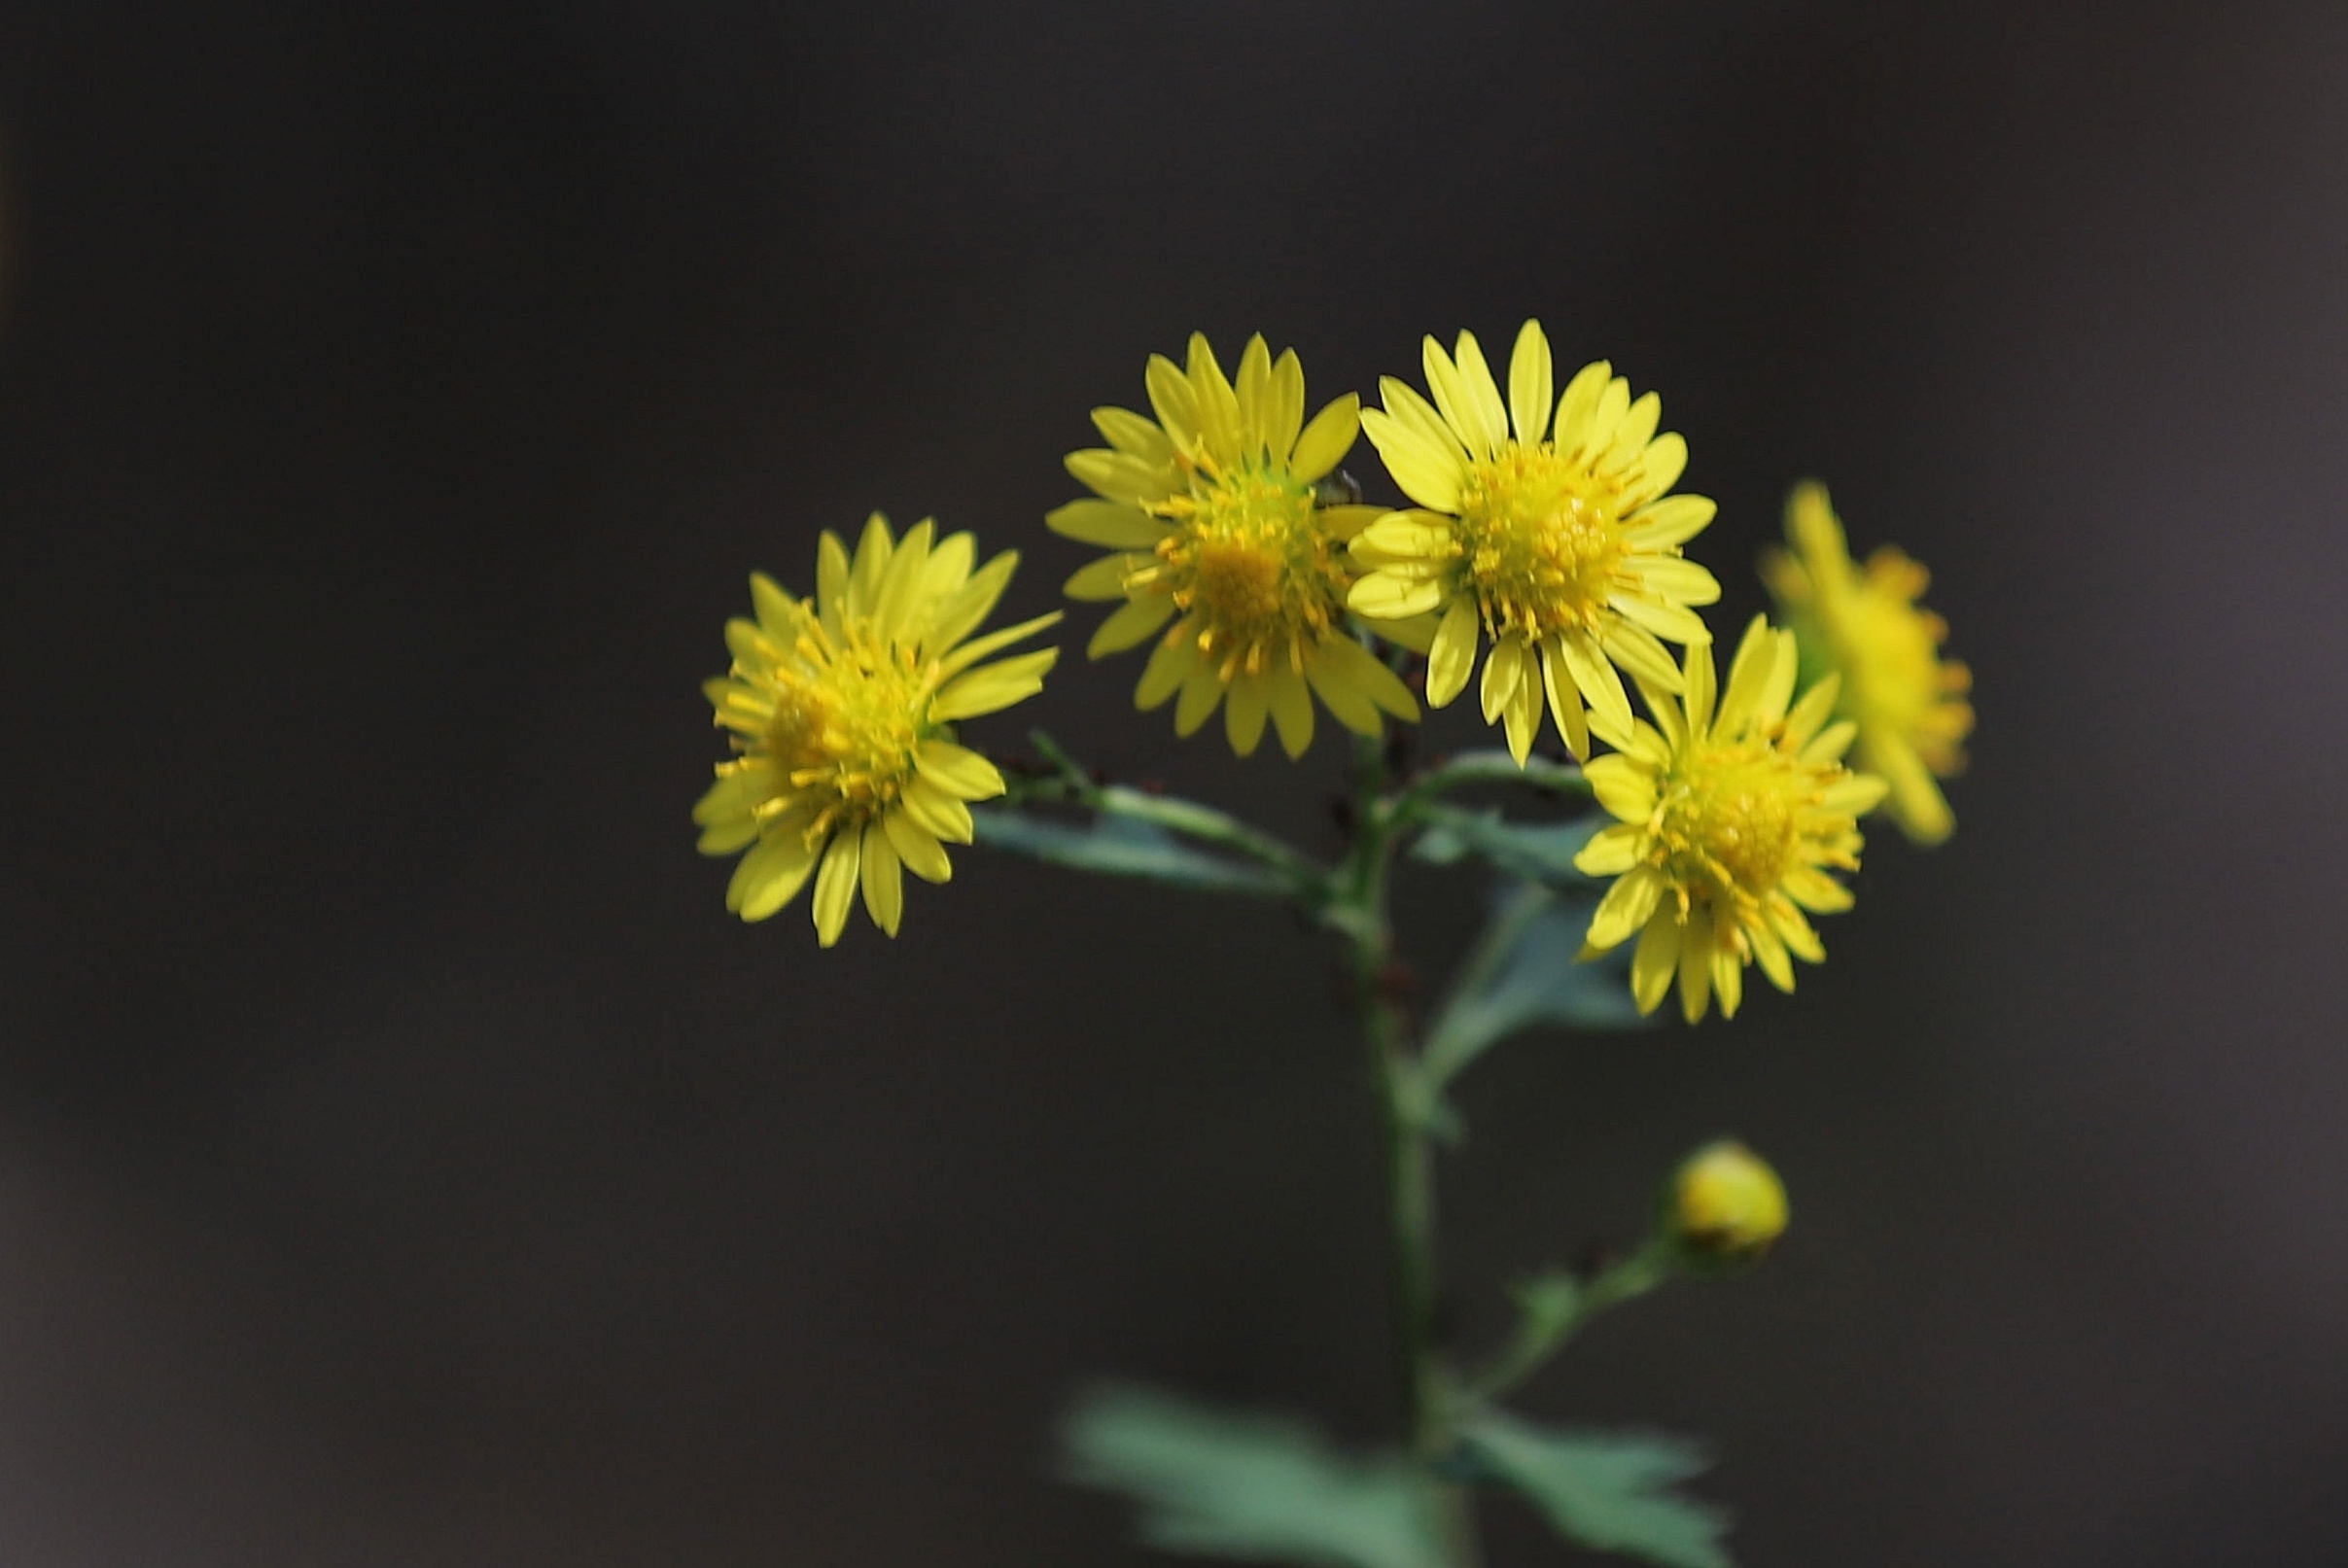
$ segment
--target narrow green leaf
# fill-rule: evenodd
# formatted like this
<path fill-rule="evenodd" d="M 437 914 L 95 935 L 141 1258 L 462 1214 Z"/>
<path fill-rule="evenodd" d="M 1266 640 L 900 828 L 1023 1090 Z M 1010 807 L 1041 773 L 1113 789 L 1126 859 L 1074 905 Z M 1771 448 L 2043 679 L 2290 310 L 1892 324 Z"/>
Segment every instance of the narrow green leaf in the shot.
<path fill-rule="evenodd" d="M 1671 1490 L 1709 1465 L 1700 1448 L 1685 1440 L 1654 1435 L 1547 1429 L 1498 1411 L 1485 1411 L 1468 1423 L 1461 1434 L 1465 1449 L 1480 1469 L 1524 1495 L 1566 1539 L 1595 1550 L 1617 1552 L 1667 1568 L 1734 1568 L 1721 1541 L 1730 1520 L 1719 1507 Z"/>
<path fill-rule="evenodd" d="M 1610 819 L 1598 814 L 1565 822 L 1520 823 L 1506 820 L 1497 810 L 1472 811 L 1447 806 L 1430 806 L 1426 812 L 1427 826 L 1412 847 L 1413 857 L 1434 864 L 1452 864 L 1474 854 L 1509 876 L 1567 890 L 1587 890 L 1596 884 L 1573 867 L 1573 857 Z"/>
<path fill-rule="evenodd" d="M 1125 1494 L 1140 1504 L 1139 1533 L 1148 1544 L 1197 1554 L 1320 1565 L 1324 1568 L 1445 1568 L 1426 1475 L 1397 1456 L 1353 1459 L 1333 1451 L 1308 1425 L 1281 1418 L 1216 1411 L 1160 1393 L 1131 1388 L 1098 1390 L 1078 1403 L 1066 1423 L 1067 1476 L 1073 1481 Z"/>
<path fill-rule="evenodd" d="M 1153 824 L 1127 818 L 1104 817 L 1082 822 L 1062 821 L 1013 808 L 992 807 L 971 810 L 976 842 L 987 847 L 1083 871 L 1153 881 L 1200 890 L 1275 897 L 1287 896 L 1289 884 L 1260 868 L 1194 849 Z"/>

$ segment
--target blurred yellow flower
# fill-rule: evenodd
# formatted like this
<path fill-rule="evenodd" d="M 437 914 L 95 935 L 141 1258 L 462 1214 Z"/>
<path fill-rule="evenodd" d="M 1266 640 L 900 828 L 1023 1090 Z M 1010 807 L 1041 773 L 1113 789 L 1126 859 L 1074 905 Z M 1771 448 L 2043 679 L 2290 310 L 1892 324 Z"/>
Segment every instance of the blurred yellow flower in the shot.
<path fill-rule="evenodd" d="M 1683 1246 L 1700 1258 L 1749 1263 L 1766 1253 L 1783 1234 L 1789 1219 L 1789 1203 L 1782 1182 L 1770 1166 L 1738 1141 L 1725 1139 L 1700 1150 L 1685 1161 L 1673 1179 L 1671 1218 L 1673 1230 Z"/>
<path fill-rule="evenodd" d="M 1723 1015 L 1733 1017 L 1740 1002 L 1743 966 L 1755 960 L 1781 991 L 1794 989 L 1789 954 L 1816 963 L 1825 954 L 1803 910 L 1827 914 L 1850 907 L 1850 895 L 1826 868 L 1856 869 L 1863 841 L 1854 821 L 1883 799 L 1883 781 L 1850 772 L 1840 760 L 1856 728 L 1849 720 L 1827 724 L 1838 682 L 1830 676 L 1789 710 L 1799 661 L 1793 637 L 1755 617 L 1737 648 L 1725 691 L 1718 693 L 1709 646 L 1687 648 L 1680 699 L 1641 682 L 1655 724 L 1636 721 L 1622 751 L 1594 759 L 1584 768 L 1599 805 L 1620 820 L 1597 833 L 1574 862 L 1583 873 L 1617 878 L 1592 918 L 1586 957 L 1638 937 L 1631 964 L 1632 993 L 1642 1013 L 1654 1011 L 1677 977 L 1684 1015 L 1696 1023 L 1716 995 Z"/>
<path fill-rule="evenodd" d="M 1762 574 L 1800 644 L 1805 672 L 1839 672 L 1842 681 L 1836 712 L 1859 726 L 1853 760 L 1861 770 L 1881 776 L 1891 786 L 1887 813 L 1910 839 L 1926 846 L 1944 841 L 1954 828 L 1953 815 L 1934 778 L 1958 774 L 1965 762 L 1962 744 L 1974 726 L 1969 668 L 1938 656 L 1947 631 L 1945 620 L 1916 604 L 1930 580 L 1924 568 L 1891 545 L 1876 548 L 1862 570 L 1855 566 L 1824 485 L 1811 481 L 1796 487 L 1787 504 L 1786 528 L 1794 552 L 1772 549 L 1763 555 Z"/>
<path fill-rule="evenodd" d="M 1314 693 L 1347 728 L 1375 737 L 1384 714 L 1416 720 L 1419 711 L 1406 686 L 1346 627 L 1346 594 L 1352 580 L 1344 548 L 1379 508 L 1322 503 L 1317 487 L 1351 448 L 1360 428 L 1358 398 L 1348 394 L 1305 422 L 1304 373 L 1292 349 L 1274 360 L 1260 334 L 1244 346 L 1235 387 L 1201 334 L 1192 335 L 1186 370 L 1161 355 L 1150 358 L 1144 381 L 1156 420 L 1115 406 L 1094 410 L 1093 420 L 1110 446 L 1069 453 L 1067 470 L 1097 494 L 1050 512 L 1047 525 L 1064 536 L 1114 551 L 1072 575 L 1065 590 L 1075 600 L 1126 602 L 1099 627 L 1087 649 L 1094 659 L 1158 639 L 1136 691 L 1137 708 L 1147 711 L 1174 699 L 1176 733 L 1193 735 L 1226 698 L 1226 735 L 1238 755 L 1252 754 L 1270 717 L 1288 755 L 1301 756 L 1314 736 Z"/>
<path fill-rule="evenodd" d="M 748 849 L 727 889 L 727 907 L 749 922 L 769 918 L 814 877 L 813 917 L 823 946 L 838 941 L 859 885 L 871 921 L 892 936 L 899 929 L 902 869 L 938 884 L 952 875 L 943 842 L 970 843 L 973 824 L 965 803 L 1003 793 L 1002 778 L 988 759 L 954 743 L 953 723 L 1011 706 L 1038 690 L 1059 650 L 1051 647 L 983 664 L 978 662 L 1060 620 L 1058 611 L 966 642 L 991 612 L 1016 568 L 1017 553 L 1004 551 L 974 571 L 974 541 L 967 532 L 933 541 L 933 524 L 926 519 L 895 540 L 882 516 L 871 516 L 853 558 L 833 532 L 821 536 L 815 597 L 796 600 L 762 574 L 751 577 L 755 617 L 726 623 L 732 669 L 704 686 L 735 752 L 694 810 L 703 854 L 724 855 Z"/>
<path fill-rule="evenodd" d="M 1423 366 L 1433 403 L 1396 377 L 1382 378 L 1383 409 L 1363 412 L 1362 428 L 1415 508 L 1383 514 L 1354 540 L 1350 551 L 1367 573 L 1349 591 L 1350 608 L 1376 620 L 1441 614 L 1429 650 L 1427 701 L 1445 707 L 1465 687 L 1482 636 L 1492 640 L 1480 685 L 1484 716 L 1504 720 L 1510 749 L 1522 765 L 1540 727 L 1543 696 L 1575 757 L 1590 755 L 1588 709 L 1605 739 L 1630 729 L 1633 716 L 1618 667 L 1664 691 L 1678 691 L 1682 673 L 1659 638 L 1693 645 L 1710 642 L 1696 608 L 1716 602 L 1720 587 L 1707 570 L 1683 558 L 1680 547 L 1712 520 L 1716 505 L 1705 497 L 1667 494 L 1686 467 L 1687 443 L 1676 434 L 1657 435 L 1661 401 L 1652 391 L 1635 401 L 1606 361 L 1586 366 L 1553 405 L 1552 350 L 1537 321 L 1525 322 L 1511 356 L 1506 402 L 1472 333 L 1462 331 L 1452 356 L 1430 335 L 1423 341 Z"/>

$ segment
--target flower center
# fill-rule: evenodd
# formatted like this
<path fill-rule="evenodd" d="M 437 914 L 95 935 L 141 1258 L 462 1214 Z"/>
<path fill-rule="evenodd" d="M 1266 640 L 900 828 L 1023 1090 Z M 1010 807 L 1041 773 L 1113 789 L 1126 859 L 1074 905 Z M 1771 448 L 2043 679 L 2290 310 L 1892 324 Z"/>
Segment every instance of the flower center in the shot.
<path fill-rule="evenodd" d="M 1930 710 L 1940 695 L 1937 649 L 1928 621 L 1914 608 L 1898 599 L 1862 590 L 1844 606 L 1836 630 L 1842 646 L 1845 687 L 1839 707 L 1863 723 L 1880 723 L 1907 729 Z"/>
<path fill-rule="evenodd" d="M 1461 553 L 1491 632 L 1538 637 L 1575 627 L 1595 627 L 1608 599 L 1613 569 L 1626 552 L 1611 499 L 1584 464 L 1561 457 L 1546 443 L 1531 448 L 1510 441 L 1496 458 L 1471 463 L 1461 493 L 1459 523 Z"/>
<path fill-rule="evenodd" d="M 870 820 L 894 802 L 914 773 L 914 755 L 932 692 L 913 649 L 885 642 L 867 620 L 851 621 L 836 642 L 817 628 L 799 642 L 806 666 L 778 668 L 774 716 L 766 736 L 768 750 L 792 785 L 803 789 L 828 787 L 837 795 L 818 812 L 822 831 Z"/>
<path fill-rule="evenodd" d="M 1335 540 L 1318 525 L 1312 488 L 1280 473 L 1246 468 L 1225 475 L 1203 464 L 1188 495 L 1174 497 L 1153 509 L 1179 528 L 1156 546 L 1160 564 L 1143 570 L 1135 579 L 1162 581 L 1178 609 L 1200 619 L 1199 650 L 1220 658 L 1225 679 L 1237 672 L 1261 673 L 1279 656 L 1301 672 L 1306 644 L 1326 632 L 1340 612 L 1349 581 Z"/>
<path fill-rule="evenodd" d="M 1794 868 L 1802 835 L 1801 816 L 1815 794 L 1793 759 L 1757 741 L 1705 749 L 1681 764 L 1667 780 L 1661 805 L 1660 839 L 1667 854 L 1672 878 L 1682 888 L 1710 884 L 1741 905 L 1757 904 Z"/>

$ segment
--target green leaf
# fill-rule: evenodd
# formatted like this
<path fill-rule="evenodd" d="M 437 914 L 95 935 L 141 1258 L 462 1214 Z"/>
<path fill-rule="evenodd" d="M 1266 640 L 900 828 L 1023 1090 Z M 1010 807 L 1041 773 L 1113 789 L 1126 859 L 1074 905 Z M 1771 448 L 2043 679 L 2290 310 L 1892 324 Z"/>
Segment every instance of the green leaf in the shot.
<path fill-rule="evenodd" d="M 1435 805 L 1426 810 L 1427 826 L 1412 847 L 1413 857 L 1434 864 L 1454 864 L 1472 854 L 1509 876 L 1567 890 L 1588 890 L 1595 881 L 1573 867 L 1573 858 L 1610 818 L 1595 815 L 1565 822 L 1519 823 L 1506 820 L 1497 810 L 1473 811 Z"/>
<path fill-rule="evenodd" d="M 1639 1014 L 1629 987 L 1627 947 L 1586 962 L 1579 956 L 1595 900 L 1584 897 L 1551 901 L 1525 922 L 1489 974 L 1449 1001 L 1430 1032 L 1423 1069 L 1436 1087 L 1448 1082 L 1490 1046 L 1521 1029 L 1546 1025 L 1584 1029 L 1635 1028 L 1651 1022 Z"/>
<path fill-rule="evenodd" d="M 1470 1420 L 1462 1432 L 1463 1446 L 1478 1469 L 1524 1494 L 1566 1539 L 1593 1549 L 1620 1553 L 1668 1568 L 1734 1568 L 1720 1541 L 1730 1521 L 1720 1508 L 1670 1490 L 1709 1465 L 1701 1449 L 1687 1441 L 1664 1436 L 1546 1429 L 1497 1411 L 1487 1411 Z"/>
<path fill-rule="evenodd" d="M 1070 1412 L 1065 1431 L 1069 1479 L 1129 1495 L 1141 1505 L 1140 1536 L 1154 1546 L 1201 1554 L 1355 1568 L 1445 1568 L 1435 1524 L 1429 1477 L 1397 1456 L 1352 1459 L 1332 1450 L 1308 1425 L 1281 1418 L 1222 1412 L 1146 1389 L 1111 1388 L 1090 1394 Z"/>
<path fill-rule="evenodd" d="M 1061 821 L 1009 807 L 972 809 L 975 841 L 983 846 L 1079 870 L 1165 883 L 1199 890 L 1283 898 L 1292 889 L 1285 881 L 1260 868 L 1191 848 L 1155 824 L 1120 817 L 1100 817 L 1084 822 Z"/>

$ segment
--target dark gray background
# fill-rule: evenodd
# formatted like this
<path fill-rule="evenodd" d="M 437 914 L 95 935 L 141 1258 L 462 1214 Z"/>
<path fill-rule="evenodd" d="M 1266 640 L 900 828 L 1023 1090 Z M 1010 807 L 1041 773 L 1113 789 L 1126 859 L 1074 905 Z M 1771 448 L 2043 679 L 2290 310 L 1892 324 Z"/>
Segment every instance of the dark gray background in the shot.
<path fill-rule="evenodd" d="M 1145 354 L 1261 329 L 1301 348 L 1315 400 L 1415 365 L 1419 333 L 1546 320 L 1563 365 L 1607 354 L 1689 435 L 1731 626 L 1760 601 L 1747 566 L 1794 477 L 1826 476 L 1862 544 L 1896 538 L 1930 564 L 1983 718 L 1952 845 L 1923 856 L 1881 830 L 1827 964 L 1728 1028 L 1518 1046 L 1468 1083 L 1473 1144 L 1445 1168 L 1462 1326 L 1489 1333 L 1507 1275 L 1636 1228 L 1650 1183 L 1686 1147 L 1734 1130 L 1780 1162 L 1798 1223 L 1766 1271 L 1608 1320 L 1527 1396 L 1536 1411 L 1712 1433 L 1750 1565 L 2338 1563 L 2348 1559 L 2348 1059 L 2338 1022 L 2348 436 L 2348 14 L 2333 6 L 1498 5 L 158 5 L 12 3 L 0 55 L 8 251 L 0 354 L 0 1557 L 14 1567 L 1142 1563 L 1117 1509 L 1046 1479 L 1049 1423 L 1073 1385 L 1117 1370 L 1383 1433 L 1387 1387 L 1371 1105 L 1320 949 L 1274 913 L 1104 887 L 968 852 L 950 889 L 914 889 L 903 938 L 817 952 L 800 907 L 761 929 L 731 923 L 684 817 L 718 749 L 697 692 L 754 565 L 805 585 L 817 529 L 929 511 L 1031 554 L 1009 608 L 1033 612 L 1087 554 L 1040 529 L 1092 403 L 1139 401 Z M 1317 843 L 1338 749 L 1242 764 L 1127 711 L 1134 658 L 1066 668 L 1041 700 L 976 732 L 1000 747 L 1040 721 L 1101 762 L 1257 810 Z M 1438 962 L 1466 933 L 1468 889 L 1411 881 L 1409 937 Z M 1504 1563 L 1559 1558 L 1522 1516 L 1493 1512 Z"/>

